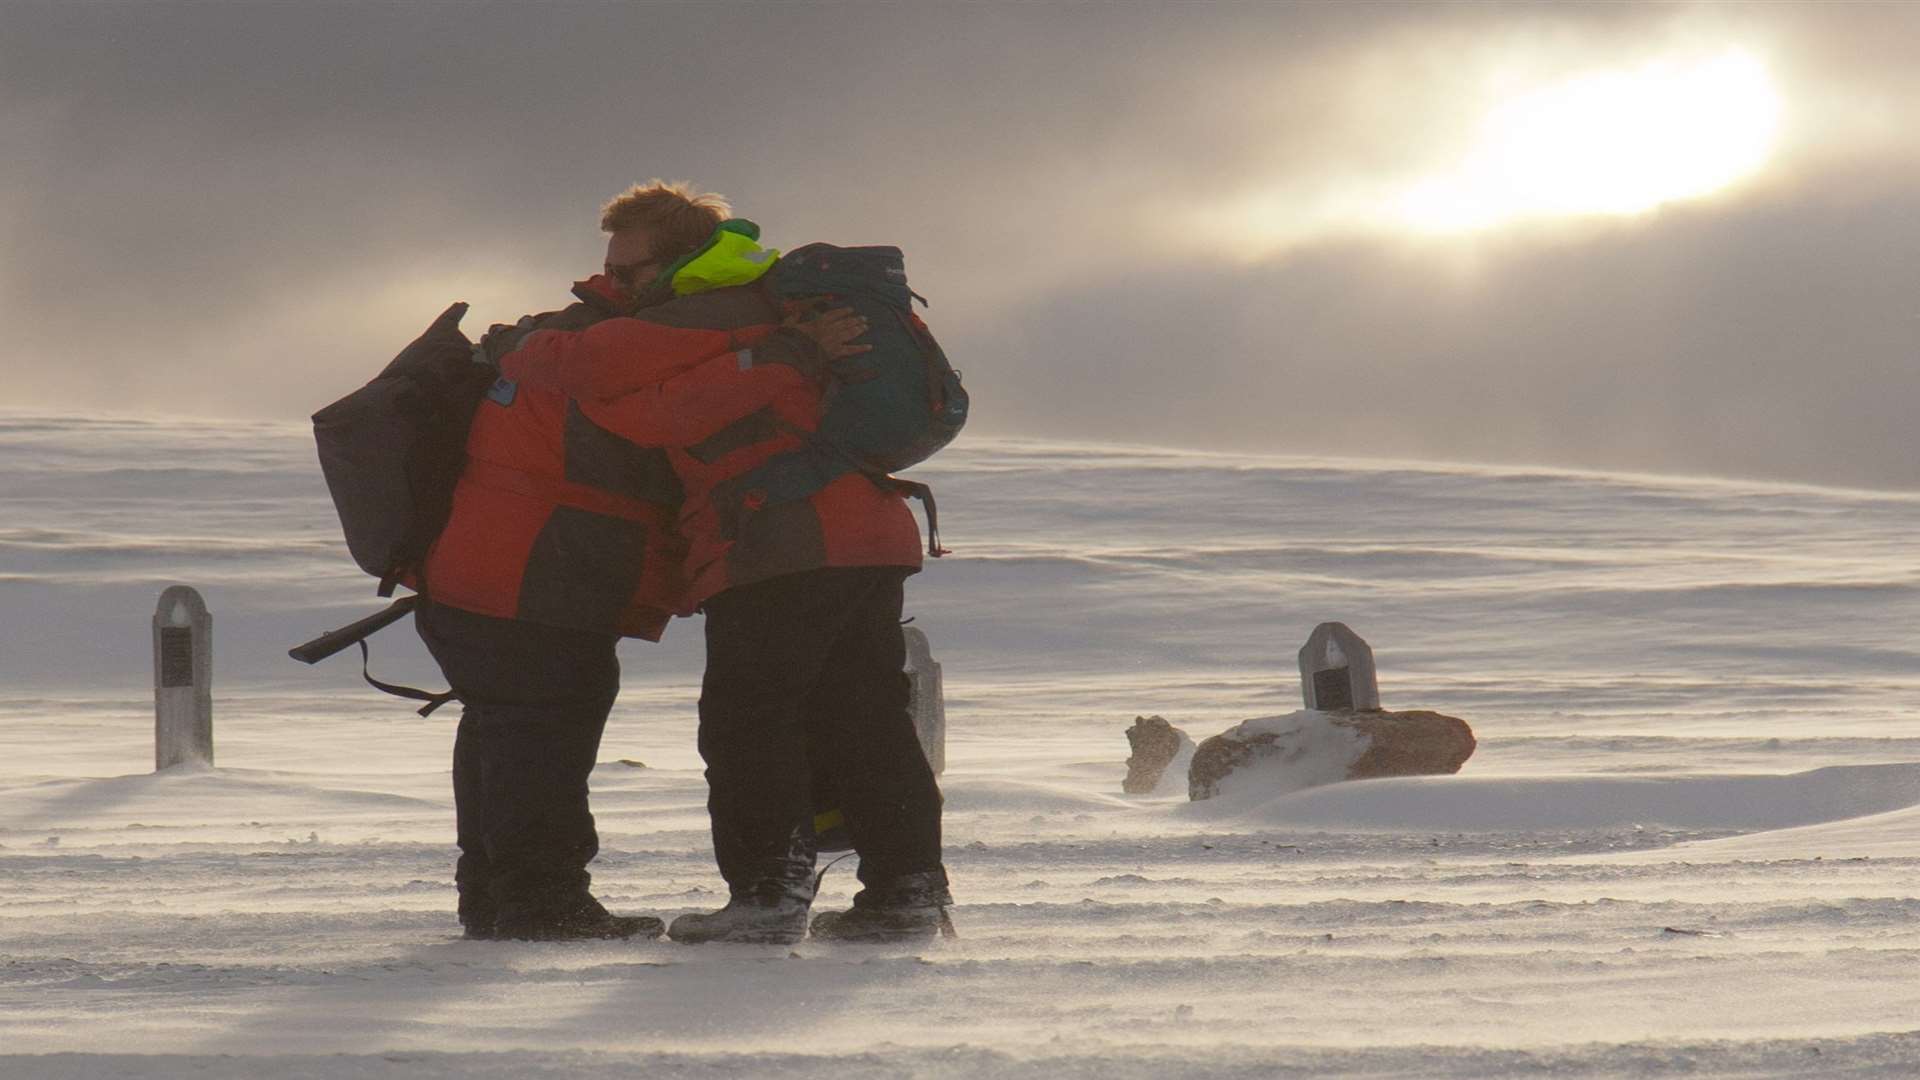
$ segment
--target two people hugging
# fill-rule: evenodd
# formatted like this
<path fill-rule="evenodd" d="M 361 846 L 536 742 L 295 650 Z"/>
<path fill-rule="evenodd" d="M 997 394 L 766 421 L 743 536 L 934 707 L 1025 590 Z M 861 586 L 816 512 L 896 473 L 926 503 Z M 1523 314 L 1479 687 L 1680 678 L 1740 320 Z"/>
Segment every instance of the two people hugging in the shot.
<path fill-rule="evenodd" d="M 912 726 L 901 622 L 905 580 L 922 566 L 921 534 L 899 486 L 865 471 L 799 468 L 840 365 L 866 351 L 867 321 L 846 306 L 781 298 L 760 281 L 777 260 L 720 197 L 657 181 L 627 189 L 604 206 L 605 271 L 575 285 L 576 304 L 492 329 L 474 350 L 500 374 L 475 413 L 449 519 L 418 570 L 415 625 L 464 707 L 453 751 L 459 918 L 469 939 L 560 940 L 669 936 L 679 942 L 907 941 L 951 931 L 938 788 Z M 706 665 L 698 707 L 698 747 L 706 766 L 714 855 L 730 899 L 721 910 L 662 919 L 610 913 L 591 893 L 588 865 L 599 850 L 587 782 L 619 684 L 618 638 L 659 639 L 672 616 L 705 613 Z M 813 819 L 820 791 L 833 792 L 859 857 L 860 890 L 850 910 L 809 915 L 816 885 Z"/>

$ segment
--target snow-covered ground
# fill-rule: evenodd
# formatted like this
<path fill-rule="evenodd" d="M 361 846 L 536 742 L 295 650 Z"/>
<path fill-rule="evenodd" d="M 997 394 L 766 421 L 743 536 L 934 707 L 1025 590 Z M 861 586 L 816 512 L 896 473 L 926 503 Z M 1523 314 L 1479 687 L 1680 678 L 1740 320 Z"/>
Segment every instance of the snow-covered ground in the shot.
<path fill-rule="evenodd" d="M 879 1076 L 1912 1076 L 1920 1066 L 1920 552 L 1920 497 L 1752 483 L 1237 456 L 974 438 L 930 467 L 953 555 L 914 580 L 910 605 L 944 665 L 948 700 L 947 842 L 961 938 L 918 950 L 464 943 L 451 918 L 450 716 L 424 720 L 364 686 L 346 655 L 311 670 L 284 658 L 285 647 L 377 605 L 344 553 L 300 427 L 0 416 L 0 1077 Z M 1459 776 L 1334 785 L 1275 797 L 1238 790 L 1207 804 L 1119 793 L 1132 717 L 1158 712 L 1198 737 L 1299 704 L 1293 652 L 1322 619 L 1343 619 L 1374 644 L 1386 706 L 1441 709 L 1472 722 L 1481 747 Z M 627 682 L 592 781 L 602 840 L 596 885 L 613 908 L 671 914 L 718 903 L 692 736 L 700 635 L 688 623 L 663 645 L 624 648 Z M 214 611 L 217 767 L 152 773 L 149 617 L 161 586 L 198 585 Z M 404 625 L 374 639 L 380 673 L 429 684 L 436 676 Z M 823 904 L 844 904 L 853 879 L 845 865 L 829 874 Z"/>

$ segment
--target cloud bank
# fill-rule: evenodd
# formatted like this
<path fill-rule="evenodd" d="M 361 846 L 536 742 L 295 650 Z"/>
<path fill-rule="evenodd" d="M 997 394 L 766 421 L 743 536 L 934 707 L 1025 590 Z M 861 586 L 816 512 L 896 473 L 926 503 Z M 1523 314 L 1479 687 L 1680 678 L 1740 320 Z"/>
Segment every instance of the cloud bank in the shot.
<path fill-rule="evenodd" d="M 472 301 L 469 329 L 563 301 L 566 282 L 598 266 L 597 204 L 633 179 L 684 176 L 726 193 L 779 244 L 897 242 L 978 402 L 982 430 L 1239 448 L 1439 457 L 1783 477 L 1849 484 L 1920 486 L 1902 412 L 1920 389 L 1920 198 L 1912 105 L 1920 88 L 1920 12 L 1908 5 L 1040 5 L 700 4 L 434 5 L 52 4 L 10 4 L 0 45 L 0 240 L 8 403 L 53 408 L 301 417 L 363 379 L 451 298 Z M 1786 97 L 1788 132 L 1768 169 L 1721 195 L 1624 218 L 1538 222 L 1451 239 L 1397 234 L 1368 217 L 1380 193 L 1457 155 L 1490 100 L 1531 78 L 1732 42 L 1765 56 Z"/>

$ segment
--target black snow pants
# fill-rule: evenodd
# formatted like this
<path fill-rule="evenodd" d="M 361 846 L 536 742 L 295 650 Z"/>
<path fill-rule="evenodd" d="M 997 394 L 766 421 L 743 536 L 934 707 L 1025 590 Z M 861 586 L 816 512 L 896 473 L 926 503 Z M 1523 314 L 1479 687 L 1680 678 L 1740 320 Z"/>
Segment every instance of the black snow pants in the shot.
<path fill-rule="evenodd" d="M 597 835 L 588 805 L 588 779 L 619 684 L 616 636 L 491 617 L 423 601 L 415 612 L 416 627 L 464 707 L 454 744 L 453 775 L 459 857 L 456 872 L 461 924 L 489 929 L 495 922 L 537 922 L 576 911 L 587 900 L 590 875 L 585 868 L 598 852 Z"/>
<path fill-rule="evenodd" d="M 835 790 L 860 862 L 859 879 L 869 887 L 922 871 L 942 872 L 940 794 L 912 724 L 901 626 L 905 569 L 884 567 L 816 568 L 726 590 L 705 603 L 707 660 L 699 709 L 698 746 L 705 762 L 716 862 L 735 896 L 795 885 L 794 875 L 811 869 L 812 772 L 823 769 Z M 798 852 L 794 838 L 803 834 L 808 843 Z"/>

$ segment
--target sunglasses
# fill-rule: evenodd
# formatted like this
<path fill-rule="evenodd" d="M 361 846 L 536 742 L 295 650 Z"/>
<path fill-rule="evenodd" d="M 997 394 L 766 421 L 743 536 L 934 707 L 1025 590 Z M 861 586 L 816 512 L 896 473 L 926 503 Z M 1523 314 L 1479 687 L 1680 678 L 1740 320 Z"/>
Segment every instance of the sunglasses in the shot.
<path fill-rule="evenodd" d="M 662 258 L 647 261 L 619 265 L 605 264 L 603 268 L 606 274 L 624 289 L 631 291 L 653 282 L 668 263 Z"/>

